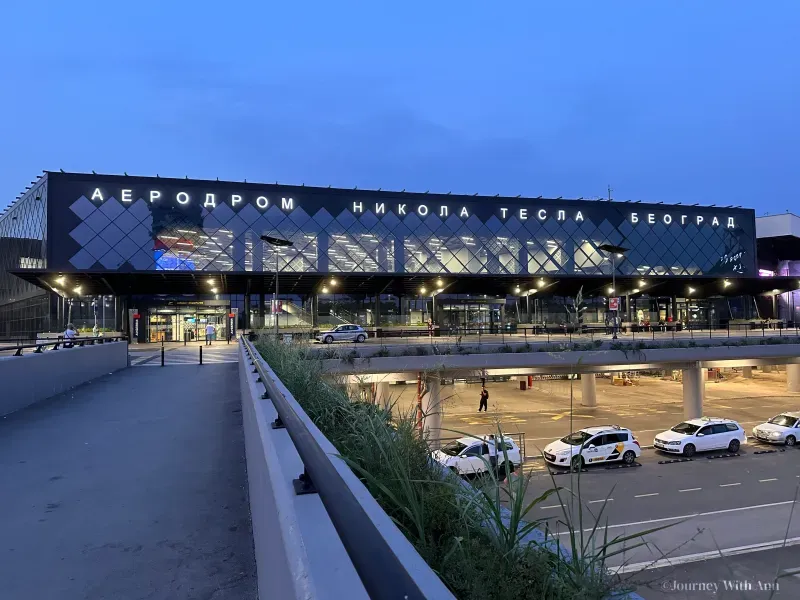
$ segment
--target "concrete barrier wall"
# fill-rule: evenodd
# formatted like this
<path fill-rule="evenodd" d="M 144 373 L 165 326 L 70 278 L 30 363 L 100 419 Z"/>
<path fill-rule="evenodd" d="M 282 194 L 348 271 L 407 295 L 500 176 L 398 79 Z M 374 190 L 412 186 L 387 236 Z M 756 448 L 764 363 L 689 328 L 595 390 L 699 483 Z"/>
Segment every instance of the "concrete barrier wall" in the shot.
<path fill-rule="evenodd" d="M 271 424 L 278 416 L 271 401 L 262 398 L 264 387 L 257 379 L 243 345 L 239 343 L 239 369 L 249 494 L 258 582 L 259 600 L 293 600 L 330 599 L 367 600 L 368 596 L 318 494 L 295 495 L 292 482 L 303 470 L 303 465 L 286 429 L 272 429 Z"/>
<path fill-rule="evenodd" d="M 128 366 L 128 343 L 123 341 L 118 341 L 82 347 L 65 348 L 43 352 L 38 354 L 31 352 L 18 357 L 10 356 L 0 358 L 0 415 L 6 415 L 53 396 L 105 374 L 110 373 Z"/>

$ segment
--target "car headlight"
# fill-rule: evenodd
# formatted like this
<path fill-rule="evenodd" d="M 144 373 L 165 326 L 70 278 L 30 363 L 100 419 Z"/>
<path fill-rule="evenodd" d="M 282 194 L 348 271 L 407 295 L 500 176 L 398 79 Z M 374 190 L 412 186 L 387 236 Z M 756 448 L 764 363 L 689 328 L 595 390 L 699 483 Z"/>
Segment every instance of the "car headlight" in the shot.
<path fill-rule="evenodd" d="M 680 439 L 675 441 L 672 441 L 666 442 L 670 445 L 680 445 L 681 443 Z"/>
<path fill-rule="evenodd" d="M 570 453 L 570 450 L 568 449 L 563 449 L 565 450 L 560 450 L 555 453 L 558 455 L 565 455 Z"/>
<path fill-rule="evenodd" d="M 769 436 L 772 438 L 777 438 L 781 437 L 781 433 L 777 431 L 772 431 L 774 432 L 770 432 Z"/>

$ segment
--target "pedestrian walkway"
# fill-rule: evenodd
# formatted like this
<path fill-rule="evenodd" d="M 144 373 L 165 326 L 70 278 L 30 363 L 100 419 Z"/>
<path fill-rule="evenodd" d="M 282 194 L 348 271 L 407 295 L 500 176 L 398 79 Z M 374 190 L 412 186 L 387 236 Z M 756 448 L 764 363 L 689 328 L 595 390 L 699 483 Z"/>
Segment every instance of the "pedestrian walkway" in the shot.
<path fill-rule="evenodd" d="M 238 344 L 223 344 L 215 346 L 176 346 L 164 349 L 164 366 L 185 365 L 199 365 L 201 347 L 203 365 L 226 363 L 236 363 L 238 359 L 237 350 Z M 130 364 L 135 367 L 142 366 L 161 366 L 161 355 L 162 351 L 160 346 L 154 345 L 146 351 L 130 351 Z"/>
<path fill-rule="evenodd" d="M 237 365 L 212 364 L 178 369 L 125 369 L 0 419 L 0 598 L 45 600 L 112 599 L 255 599 L 256 591 L 255 568 L 249 515 Z"/>

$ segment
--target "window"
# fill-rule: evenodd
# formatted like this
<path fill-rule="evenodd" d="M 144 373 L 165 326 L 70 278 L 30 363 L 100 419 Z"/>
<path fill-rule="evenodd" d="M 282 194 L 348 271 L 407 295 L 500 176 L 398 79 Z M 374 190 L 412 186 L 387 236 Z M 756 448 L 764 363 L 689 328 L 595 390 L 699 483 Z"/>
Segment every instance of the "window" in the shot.
<path fill-rule="evenodd" d="M 466 450 L 463 454 L 463 456 L 482 456 L 482 445 L 475 445 Z"/>
<path fill-rule="evenodd" d="M 771 424 L 776 424 L 780 426 L 789 427 L 794 427 L 797 420 L 796 418 L 786 415 L 779 415 L 767 421 Z"/>
<path fill-rule="evenodd" d="M 575 446 L 579 446 L 588 440 L 592 436 L 586 432 L 579 431 L 566 436 L 560 440 L 563 442 Z"/>
<path fill-rule="evenodd" d="M 604 444 L 614 444 L 628 441 L 628 433 L 617 433 L 615 434 L 607 434 L 603 437 L 605 438 Z"/>
<path fill-rule="evenodd" d="M 729 431 L 738 431 L 739 427 L 735 424 L 733 423 L 729 423 L 725 425 L 726 430 Z"/>
<path fill-rule="evenodd" d="M 442 452 L 446 454 L 451 456 L 455 456 L 459 454 L 467 446 L 459 441 L 454 441 L 441 448 Z"/>
<path fill-rule="evenodd" d="M 695 434 L 698 430 L 699 426 L 690 423 L 684 422 L 677 425 L 672 428 L 671 431 L 687 435 L 691 435 Z"/>
<path fill-rule="evenodd" d="M 710 435 L 714 433 L 714 426 L 707 426 L 705 427 L 704 427 L 698 431 L 697 435 L 703 434 L 704 435 Z"/>
<path fill-rule="evenodd" d="M 720 434 L 727 433 L 729 430 L 727 425 L 725 424 L 717 424 L 719 425 L 714 425 L 712 429 L 713 429 L 712 433 L 716 434 Z M 735 427 L 734 430 L 736 430 Z"/>

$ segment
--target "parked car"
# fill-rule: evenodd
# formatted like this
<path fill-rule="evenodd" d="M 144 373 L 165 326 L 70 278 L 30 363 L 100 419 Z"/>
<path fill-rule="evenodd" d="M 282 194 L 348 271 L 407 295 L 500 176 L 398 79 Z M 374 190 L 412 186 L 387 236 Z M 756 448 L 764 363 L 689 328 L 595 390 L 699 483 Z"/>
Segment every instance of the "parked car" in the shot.
<path fill-rule="evenodd" d="M 366 331 L 361 326 L 350 324 L 342 324 L 331 330 L 320 332 L 316 337 L 317 341 L 329 344 L 338 341 L 353 341 L 359 343 L 364 342 L 368 336 Z"/>
<path fill-rule="evenodd" d="M 742 444 L 746 444 L 747 438 L 742 427 L 735 421 L 729 419 L 713 417 L 703 417 L 696 419 L 688 420 L 679 424 L 668 430 L 658 434 L 653 441 L 655 449 L 671 453 L 681 454 L 686 457 L 691 457 L 698 451 L 704 451 L 726 449 L 731 452 L 737 452 Z"/>
<path fill-rule="evenodd" d="M 543 452 L 544 458 L 547 463 L 558 466 L 570 467 L 576 469 L 582 468 L 586 464 L 601 462 L 621 461 L 627 464 L 632 464 L 641 454 L 641 449 L 639 443 L 629 429 L 614 425 L 588 427 L 577 431 L 547 445 Z"/>
<path fill-rule="evenodd" d="M 755 426 L 752 431 L 754 437 L 762 442 L 786 444 L 788 446 L 795 446 L 800 436 L 800 412 L 786 412 L 778 415 L 770 419 L 766 422 Z"/>
<path fill-rule="evenodd" d="M 488 472 L 490 462 L 489 439 L 482 440 L 471 437 L 463 437 L 448 444 L 433 453 L 433 458 L 459 475 L 475 475 Z M 497 443 L 497 455 L 498 477 L 504 478 L 506 473 L 514 471 L 522 463 L 520 450 L 511 437 L 504 437 L 501 442 Z"/>

